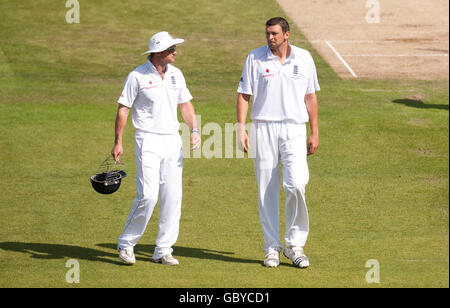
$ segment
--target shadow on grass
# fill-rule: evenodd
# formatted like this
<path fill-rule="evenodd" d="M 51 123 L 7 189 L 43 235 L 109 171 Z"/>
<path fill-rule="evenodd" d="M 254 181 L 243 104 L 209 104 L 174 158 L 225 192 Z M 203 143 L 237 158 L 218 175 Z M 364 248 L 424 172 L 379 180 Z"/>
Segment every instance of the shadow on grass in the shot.
<path fill-rule="evenodd" d="M 391 102 L 393 102 L 398 104 L 402 104 L 406 106 L 411 107 L 425 109 L 434 109 L 449 110 L 449 105 L 437 104 L 427 104 L 420 100 L 409 99 L 405 98 L 406 99 L 396 99 Z"/>
<path fill-rule="evenodd" d="M 10 242 L 0 242 L 0 249 L 7 251 L 11 251 L 29 254 L 31 258 L 46 259 L 60 259 L 69 258 L 109 263 L 119 265 L 125 265 L 118 258 L 118 254 L 116 248 L 116 244 L 108 243 L 97 244 L 98 247 L 106 248 L 113 251 L 109 252 L 102 250 L 70 245 L 58 244 L 36 243 Z M 261 263 L 261 260 L 252 260 L 232 257 L 235 253 L 208 249 L 194 248 L 178 246 L 174 246 L 174 255 L 192 258 L 215 260 L 227 262 L 248 263 Z M 155 245 L 138 244 L 135 248 L 136 260 L 151 261 L 151 257 L 154 250 Z"/>
<path fill-rule="evenodd" d="M 10 242 L 0 242 L 0 249 L 29 254 L 31 258 L 44 259 L 59 259 L 70 258 L 83 260 L 87 260 L 110 263 L 113 264 L 122 264 L 118 258 L 116 253 L 111 253 L 100 250 L 77 246 L 58 244 L 36 243 Z"/>
<path fill-rule="evenodd" d="M 253 260 L 233 257 L 234 253 L 230 252 L 208 249 L 178 246 L 173 246 L 173 255 L 178 256 L 201 259 L 210 260 L 215 260 L 227 262 L 248 263 L 262 263 L 258 260 Z M 151 257 L 155 248 L 155 245 L 145 244 L 139 244 L 135 246 L 134 250 L 137 260 L 147 261 L 151 261 Z M 100 244 L 97 244 L 97 246 L 116 250 L 116 244 L 110 243 L 104 243 Z"/>

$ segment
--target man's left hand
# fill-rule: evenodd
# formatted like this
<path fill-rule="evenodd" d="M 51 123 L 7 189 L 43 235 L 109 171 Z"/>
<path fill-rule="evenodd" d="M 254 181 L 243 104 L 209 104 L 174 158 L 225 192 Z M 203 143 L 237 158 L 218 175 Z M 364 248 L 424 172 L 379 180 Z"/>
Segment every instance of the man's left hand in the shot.
<path fill-rule="evenodd" d="M 201 138 L 200 133 L 196 132 L 192 132 L 191 135 L 191 142 L 192 146 L 191 149 L 192 151 L 198 149 L 200 146 L 201 142 Z"/>
<path fill-rule="evenodd" d="M 319 145 L 319 137 L 316 135 L 312 135 L 308 138 L 307 145 L 307 154 L 310 155 L 314 154 L 316 151 Z"/>

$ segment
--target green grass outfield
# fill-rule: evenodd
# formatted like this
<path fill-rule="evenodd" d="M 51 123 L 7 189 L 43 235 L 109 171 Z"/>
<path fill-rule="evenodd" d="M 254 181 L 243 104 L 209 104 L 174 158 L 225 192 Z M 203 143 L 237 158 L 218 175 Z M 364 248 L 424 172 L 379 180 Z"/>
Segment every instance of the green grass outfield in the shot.
<path fill-rule="evenodd" d="M 134 129 L 129 121 L 125 134 L 125 161 L 129 174 L 118 192 L 109 196 L 98 195 L 90 186 L 89 178 L 108 154 L 113 144 L 116 102 L 127 74 L 146 59 L 139 54 L 147 49 L 148 38 L 157 31 L 166 30 L 187 41 L 178 48 L 177 66 L 183 70 L 202 124 L 217 123 L 222 127 L 235 121 L 236 90 L 245 58 L 250 51 L 265 44 L 264 23 L 268 18 L 284 14 L 274 0 L 165 1 L 80 1 L 80 24 L 67 24 L 65 1 L 1 1 L 0 7 L 0 287 L 362 287 L 449 287 L 449 98 L 448 81 L 382 80 L 341 80 L 307 43 L 299 30 L 292 29 L 292 43 L 311 50 L 316 62 L 322 91 L 318 93 L 321 144 L 317 154 L 309 158 L 311 177 L 307 192 L 310 221 L 310 235 L 305 249 L 312 265 L 306 270 L 295 269 L 283 256 L 279 269 L 263 268 L 262 233 L 258 216 L 256 186 L 252 160 L 248 158 L 234 159 L 217 158 L 185 159 L 181 232 L 173 252 L 182 264 L 176 268 L 150 263 L 157 227 L 157 209 L 136 249 L 137 264 L 131 267 L 119 264 L 115 246 L 135 196 Z M 66 283 L 66 261 L 76 258 L 80 267 L 80 283 Z M 380 282 L 368 284 L 366 261 L 376 258 L 380 267 Z M 415 94 L 420 100 L 409 99 Z"/>

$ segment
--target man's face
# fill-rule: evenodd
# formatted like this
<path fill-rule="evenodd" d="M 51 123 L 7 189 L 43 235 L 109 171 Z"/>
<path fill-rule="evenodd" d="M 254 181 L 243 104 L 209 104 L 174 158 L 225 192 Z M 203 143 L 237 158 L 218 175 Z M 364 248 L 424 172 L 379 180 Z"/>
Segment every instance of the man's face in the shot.
<path fill-rule="evenodd" d="M 266 28 L 266 37 L 268 45 L 271 49 L 276 49 L 280 47 L 283 43 L 287 42 L 290 32 L 283 33 L 282 29 L 280 25 L 274 25 Z"/>
<path fill-rule="evenodd" d="M 176 46 L 174 45 L 162 52 L 161 51 L 161 55 L 164 60 L 164 62 L 168 63 L 172 63 L 175 62 L 176 50 Z"/>

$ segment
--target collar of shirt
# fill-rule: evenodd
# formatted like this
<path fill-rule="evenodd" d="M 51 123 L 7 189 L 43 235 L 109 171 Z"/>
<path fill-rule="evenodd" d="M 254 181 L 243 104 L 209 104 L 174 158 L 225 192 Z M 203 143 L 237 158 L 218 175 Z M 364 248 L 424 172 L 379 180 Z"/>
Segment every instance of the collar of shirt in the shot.
<path fill-rule="evenodd" d="M 152 74 L 156 74 L 157 76 L 161 76 L 160 75 L 156 68 L 150 60 L 149 58 L 147 61 L 149 68 L 150 73 Z M 166 69 L 164 73 L 167 74 L 171 71 L 171 67 L 170 64 L 167 64 L 166 67 Z"/>
<path fill-rule="evenodd" d="M 273 60 L 277 59 L 278 61 L 278 57 L 274 55 L 271 49 L 270 49 L 268 45 L 267 46 L 267 51 L 266 56 L 268 60 Z M 290 44 L 288 44 L 290 51 L 289 55 L 286 59 L 286 62 L 295 58 L 294 50 Z"/>

